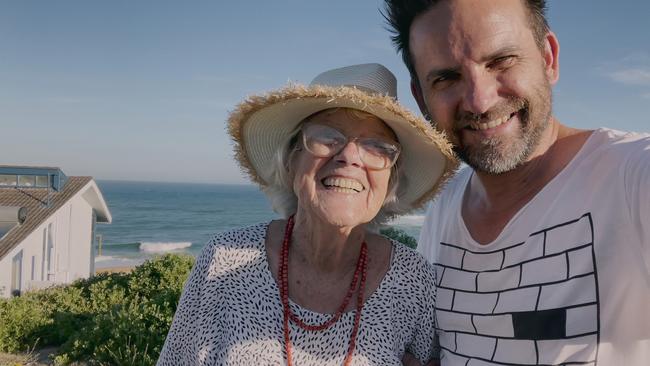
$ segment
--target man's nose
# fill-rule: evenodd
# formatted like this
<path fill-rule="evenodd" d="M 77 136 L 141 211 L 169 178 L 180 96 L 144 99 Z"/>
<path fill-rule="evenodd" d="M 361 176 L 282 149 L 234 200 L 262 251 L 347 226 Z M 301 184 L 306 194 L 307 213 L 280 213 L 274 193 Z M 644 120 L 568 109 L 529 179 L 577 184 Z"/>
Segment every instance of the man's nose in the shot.
<path fill-rule="evenodd" d="M 471 72 L 465 79 L 464 86 L 463 98 L 461 106 L 464 111 L 474 114 L 479 115 L 483 114 L 490 110 L 497 102 L 498 98 L 498 82 L 495 77 L 495 76 L 485 70 Z"/>

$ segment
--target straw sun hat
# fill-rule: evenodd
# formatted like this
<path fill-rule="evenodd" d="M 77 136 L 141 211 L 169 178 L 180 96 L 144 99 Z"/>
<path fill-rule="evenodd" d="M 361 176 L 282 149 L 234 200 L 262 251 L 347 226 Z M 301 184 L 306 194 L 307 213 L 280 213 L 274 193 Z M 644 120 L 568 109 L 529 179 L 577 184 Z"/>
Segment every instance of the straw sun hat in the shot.
<path fill-rule="evenodd" d="M 397 102 L 395 76 L 381 64 L 361 64 L 331 70 L 321 73 L 307 86 L 291 84 L 283 88 L 262 95 L 250 96 L 238 105 L 229 117 L 228 124 L 229 132 L 234 142 L 236 160 L 254 182 L 264 187 L 273 183 L 273 160 L 281 144 L 286 143 L 290 133 L 307 117 L 322 110 L 333 108 L 351 108 L 371 113 L 385 122 L 394 132 L 402 148 L 399 159 L 401 173 L 397 196 L 401 205 L 414 209 L 420 207 L 433 196 L 457 166 L 450 144 L 442 134 L 431 128 L 429 124 L 406 109 Z"/>

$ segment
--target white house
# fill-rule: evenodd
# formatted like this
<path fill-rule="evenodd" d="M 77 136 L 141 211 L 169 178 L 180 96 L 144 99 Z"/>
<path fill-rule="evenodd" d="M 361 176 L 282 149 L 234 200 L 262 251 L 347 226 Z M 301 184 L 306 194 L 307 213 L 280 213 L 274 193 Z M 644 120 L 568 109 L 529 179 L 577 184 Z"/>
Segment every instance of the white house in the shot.
<path fill-rule="evenodd" d="M 33 289 L 68 283 L 81 278 L 87 278 L 94 274 L 95 246 L 95 236 L 94 231 L 96 223 L 110 223 L 112 219 L 110 212 L 98 187 L 92 177 L 68 177 L 58 168 L 51 168 L 0 166 L 0 297 L 9 297 Z"/>

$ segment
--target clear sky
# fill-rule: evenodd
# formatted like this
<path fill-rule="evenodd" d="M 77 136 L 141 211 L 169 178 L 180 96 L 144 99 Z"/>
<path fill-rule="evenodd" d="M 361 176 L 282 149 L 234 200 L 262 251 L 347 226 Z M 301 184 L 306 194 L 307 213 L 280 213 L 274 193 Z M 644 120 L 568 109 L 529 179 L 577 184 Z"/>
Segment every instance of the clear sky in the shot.
<path fill-rule="evenodd" d="M 394 72 L 398 78 L 400 99 L 411 109 L 417 108 L 408 90 L 408 73 L 394 50 L 378 9 L 383 5 L 379 0 L 294 0 L 204 1 L 60 0 L 56 1 L 10 0 L 0 2 L 0 164 L 17 164 L 59 166 L 69 175 L 91 175 L 99 179 L 240 183 L 246 182 L 233 161 L 231 144 L 225 132 L 226 115 L 244 96 L 282 86 L 289 80 L 307 84 L 316 74 L 327 69 L 356 63 L 381 62 Z M 555 115 L 564 123 L 585 129 L 606 126 L 625 130 L 650 131 L 650 0 L 549 0 L 549 20 L 560 41 L 561 79 L 554 92 Z"/>

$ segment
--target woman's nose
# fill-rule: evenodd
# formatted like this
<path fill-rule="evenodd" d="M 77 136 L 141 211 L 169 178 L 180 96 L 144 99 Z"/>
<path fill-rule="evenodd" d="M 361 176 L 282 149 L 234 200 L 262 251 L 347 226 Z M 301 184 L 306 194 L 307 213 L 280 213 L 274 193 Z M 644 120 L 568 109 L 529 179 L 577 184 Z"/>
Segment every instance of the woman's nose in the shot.
<path fill-rule="evenodd" d="M 360 156 L 359 146 L 357 145 L 356 141 L 352 140 L 347 142 L 339 152 L 335 156 L 336 161 L 343 163 L 357 166 L 361 166 L 362 162 Z"/>

